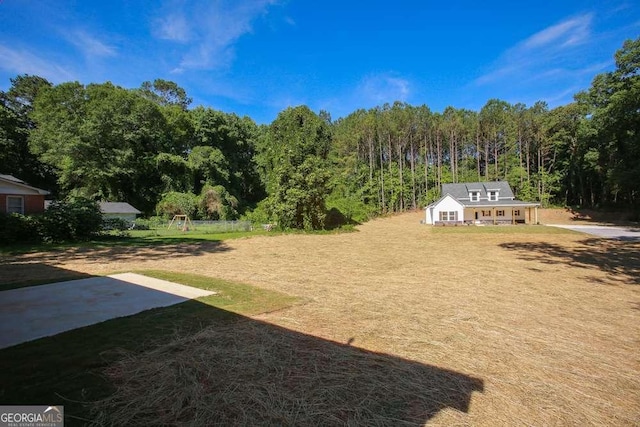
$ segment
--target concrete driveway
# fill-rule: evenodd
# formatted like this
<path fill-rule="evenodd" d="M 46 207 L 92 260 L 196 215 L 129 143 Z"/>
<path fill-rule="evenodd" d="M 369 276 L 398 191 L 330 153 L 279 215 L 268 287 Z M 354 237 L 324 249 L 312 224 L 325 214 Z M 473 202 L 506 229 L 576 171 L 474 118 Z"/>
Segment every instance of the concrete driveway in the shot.
<path fill-rule="evenodd" d="M 96 277 L 4 291 L 0 292 L 0 349 L 39 338 L 90 325 L 111 319 L 135 314 L 152 308 L 169 306 L 192 299 L 214 294 L 216 293 L 131 273 L 125 273 L 103 277 Z"/>
<path fill-rule="evenodd" d="M 640 240 L 640 229 L 638 228 L 615 226 L 580 225 L 563 225 L 547 224 L 550 226 L 568 229 L 588 234 L 602 238 L 613 239 L 627 241 L 635 241 Z"/>

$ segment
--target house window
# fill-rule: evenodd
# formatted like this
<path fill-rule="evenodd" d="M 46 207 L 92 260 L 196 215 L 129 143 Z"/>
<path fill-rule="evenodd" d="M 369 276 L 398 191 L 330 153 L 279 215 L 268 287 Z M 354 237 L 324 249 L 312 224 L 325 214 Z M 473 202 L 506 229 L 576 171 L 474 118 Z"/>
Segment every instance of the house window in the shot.
<path fill-rule="evenodd" d="M 24 201 L 23 197 L 19 196 L 7 196 L 7 206 L 6 213 L 15 213 L 24 214 Z"/>
<path fill-rule="evenodd" d="M 488 200 L 491 201 L 497 201 L 498 199 L 498 191 L 494 190 L 490 190 L 486 193 L 488 193 Z"/>
<path fill-rule="evenodd" d="M 491 211 L 489 210 L 482 210 L 482 216 L 492 216 Z"/>
<path fill-rule="evenodd" d="M 500 217 L 504 217 L 505 215 L 505 211 L 503 210 L 496 210 L 496 216 Z"/>
<path fill-rule="evenodd" d="M 458 216 L 458 212 L 456 211 L 442 211 L 439 213 L 440 219 L 440 221 L 457 221 Z"/>
<path fill-rule="evenodd" d="M 514 216 L 520 216 L 521 214 L 520 210 L 514 210 L 513 212 Z"/>
<path fill-rule="evenodd" d="M 476 202 L 480 200 L 480 192 L 475 191 L 469 193 L 470 197 L 470 201 L 474 202 L 474 201 Z"/>

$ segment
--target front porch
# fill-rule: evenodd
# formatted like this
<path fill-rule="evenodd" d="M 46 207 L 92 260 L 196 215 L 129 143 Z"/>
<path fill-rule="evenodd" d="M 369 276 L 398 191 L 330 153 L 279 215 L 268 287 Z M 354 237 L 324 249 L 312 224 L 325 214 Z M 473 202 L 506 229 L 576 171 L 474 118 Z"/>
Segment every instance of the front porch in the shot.
<path fill-rule="evenodd" d="M 464 209 L 464 218 L 463 223 L 468 224 L 499 225 L 514 224 L 538 224 L 538 206 L 500 206 L 498 207 L 476 207 Z"/>

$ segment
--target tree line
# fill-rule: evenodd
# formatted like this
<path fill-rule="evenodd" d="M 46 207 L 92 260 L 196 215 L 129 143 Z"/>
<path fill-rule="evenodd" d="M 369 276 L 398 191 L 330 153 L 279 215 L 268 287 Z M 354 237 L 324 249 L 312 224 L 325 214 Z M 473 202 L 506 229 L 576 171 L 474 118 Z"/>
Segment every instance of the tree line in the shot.
<path fill-rule="evenodd" d="M 148 214 L 184 213 L 202 218 L 231 219 L 244 215 L 261 222 L 276 222 L 283 228 L 319 229 L 335 222 L 361 221 L 373 215 L 420 208 L 438 198 L 441 184 L 451 182 L 508 180 L 519 199 L 547 204 L 578 205 L 588 207 L 621 206 L 639 211 L 640 153 L 640 39 L 626 41 L 615 55 L 616 70 L 595 76 L 591 87 L 575 95 L 573 103 L 551 109 L 542 101 L 530 106 L 491 99 L 478 111 L 448 107 L 442 112 L 432 112 L 427 105 L 415 106 L 400 102 L 359 110 L 333 122 L 327 112 L 314 113 L 306 106 L 287 108 L 269 125 L 258 125 L 251 119 L 201 106 L 190 108 L 192 101 L 178 84 L 160 79 L 142 84 L 138 89 L 125 89 L 108 83 L 84 85 L 75 81 L 54 85 L 39 76 L 22 75 L 12 79 L 10 89 L 0 93 L 0 173 L 12 174 L 36 186 L 51 190 L 56 197 L 81 196 L 97 200 L 126 201 Z"/>

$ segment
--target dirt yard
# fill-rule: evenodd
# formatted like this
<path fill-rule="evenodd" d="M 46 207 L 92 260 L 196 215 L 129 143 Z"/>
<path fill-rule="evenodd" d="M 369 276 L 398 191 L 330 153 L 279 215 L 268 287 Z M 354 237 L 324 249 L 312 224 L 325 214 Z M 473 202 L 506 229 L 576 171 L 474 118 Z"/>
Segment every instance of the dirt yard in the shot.
<path fill-rule="evenodd" d="M 345 234 L 268 236 L 227 241 L 219 245 L 198 244 L 137 249 L 125 248 L 34 254 L 5 259 L 0 263 L 0 281 L 17 281 L 27 268 L 34 276 L 50 277 L 70 271 L 92 274 L 102 274 L 143 269 L 160 269 L 190 272 L 254 284 L 305 298 L 308 303 L 278 312 L 258 316 L 259 320 L 292 330 L 458 373 L 481 380 L 483 388 L 473 392 L 469 407 L 462 410 L 447 408 L 438 411 L 429 422 L 440 425 L 640 425 L 640 243 L 608 241 L 540 226 L 515 230 L 511 227 L 470 229 L 466 227 L 438 229 L 420 224 L 422 212 L 375 220 L 358 227 L 358 232 Z"/>

